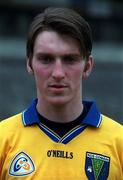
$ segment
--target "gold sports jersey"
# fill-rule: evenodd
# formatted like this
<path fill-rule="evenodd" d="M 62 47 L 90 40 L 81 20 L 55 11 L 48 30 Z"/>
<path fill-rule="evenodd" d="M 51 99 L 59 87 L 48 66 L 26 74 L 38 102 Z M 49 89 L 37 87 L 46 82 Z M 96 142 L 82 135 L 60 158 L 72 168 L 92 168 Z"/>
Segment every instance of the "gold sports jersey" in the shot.
<path fill-rule="evenodd" d="M 65 135 L 63 137 L 59 137 L 57 134 L 40 122 L 36 109 L 36 105 L 37 101 L 35 100 L 24 112 L 5 120 L 0 123 L 0 180 L 68 180 L 123 180 L 123 126 L 103 115 L 98 111 L 95 102 L 85 102 L 88 108 L 88 113 L 79 125 L 70 131 Z"/>

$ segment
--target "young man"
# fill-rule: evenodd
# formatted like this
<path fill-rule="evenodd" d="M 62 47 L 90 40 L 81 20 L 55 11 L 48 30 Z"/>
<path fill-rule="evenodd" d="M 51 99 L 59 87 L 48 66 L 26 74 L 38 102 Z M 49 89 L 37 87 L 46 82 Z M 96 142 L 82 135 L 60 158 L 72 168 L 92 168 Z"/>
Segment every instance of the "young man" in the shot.
<path fill-rule="evenodd" d="M 29 180 L 33 179 L 36 180 L 87 180 L 85 179 L 94 180 L 123 180 L 123 129 L 121 125 L 100 113 L 97 108 L 95 103 L 93 102 L 82 101 L 82 81 L 90 75 L 93 65 L 93 59 L 91 55 L 92 45 L 91 30 L 87 22 L 78 14 L 72 10 L 64 8 L 48 8 L 42 13 L 35 17 L 31 25 L 27 42 L 27 71 L 34 76 L 37 90 L 37 99 L 33 101 L 31 105 L 23 112 L 0 123 L 0 180 L 24 179 Z"/>

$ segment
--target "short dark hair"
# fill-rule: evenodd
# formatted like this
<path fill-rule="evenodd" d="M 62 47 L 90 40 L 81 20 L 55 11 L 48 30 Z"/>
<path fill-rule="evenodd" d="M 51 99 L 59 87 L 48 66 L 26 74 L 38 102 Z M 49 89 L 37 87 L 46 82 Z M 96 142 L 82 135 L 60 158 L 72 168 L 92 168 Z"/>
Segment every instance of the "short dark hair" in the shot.
<path fill-rule="evenodd" d="M 76 39 L 79 41 L 81 50 L 83 57 L 87 57 L 91 54 L 92 46 L 92 34 L 91 29 L 87 21 L 79 14 L 73 10 L 68 8 L 63 8 L 49 7 L 51 8 L 46 8 L 43 12 L 37 15 L 33 20 L 30 27 L 27 40 L 27 57 L 29 57 L 33 55 L 33 51 L 35 40 L 38 34 L 43 31 L 46 30 L 52 30 L 57 32 L 58 33 L 62 34 L 67 35 Z"/>

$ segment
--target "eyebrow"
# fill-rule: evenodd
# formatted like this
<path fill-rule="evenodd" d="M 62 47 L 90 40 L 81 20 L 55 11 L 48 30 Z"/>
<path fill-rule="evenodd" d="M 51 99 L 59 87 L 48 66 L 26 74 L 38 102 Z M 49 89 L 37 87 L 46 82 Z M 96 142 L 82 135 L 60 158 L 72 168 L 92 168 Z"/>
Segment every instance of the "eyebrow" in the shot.
<path fill-rule="evenodd" d="M 36 56 L 43 56 L 41 57 L 46 56 L 56 57 L 57 55 L 51 53 L 45 52 L 38 52 L 37 51 Z M 63 58 L 63 57 L 72 56 L 78 58 L 82 57 L 82 55 L 78 53 L 65 53 L 67 54 L 59 55 L 59 56 Z"/>

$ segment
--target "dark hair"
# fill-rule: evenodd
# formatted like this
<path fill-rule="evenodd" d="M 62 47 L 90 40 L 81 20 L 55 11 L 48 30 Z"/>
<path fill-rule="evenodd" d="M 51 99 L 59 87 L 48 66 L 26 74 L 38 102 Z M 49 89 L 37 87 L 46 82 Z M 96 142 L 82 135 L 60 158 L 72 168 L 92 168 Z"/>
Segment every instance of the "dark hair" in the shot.
<path fill-rule="evenodd" d="M 29 32 L 27 40 L 27 57 L 29 57 L 33 55 L 33 51 L 35 40 L 38 34 L 43 31 L 46 30 L 52 30 L 57 32 L 58 33 L 62 34 L 67 35 L 76 39 L 79 41 L 81 50 L 83 57 L 87 57 L 91 54 L 92 46 L 92 36 L 91 29 L 89 25 L 82 16 L 81 17 L 78 13 L 71 9 L 65 8 L 55 8 L 51 7 L 46 9 L 41 13 L 36 16 L 32 22 Z"/>

